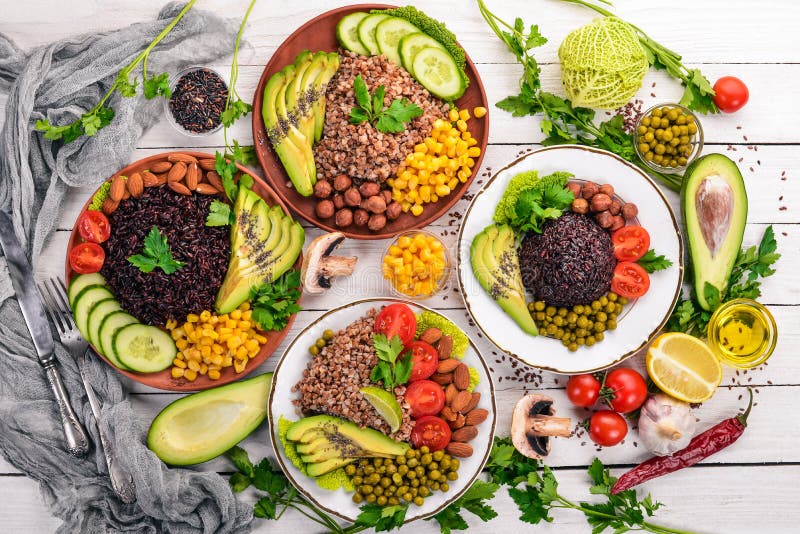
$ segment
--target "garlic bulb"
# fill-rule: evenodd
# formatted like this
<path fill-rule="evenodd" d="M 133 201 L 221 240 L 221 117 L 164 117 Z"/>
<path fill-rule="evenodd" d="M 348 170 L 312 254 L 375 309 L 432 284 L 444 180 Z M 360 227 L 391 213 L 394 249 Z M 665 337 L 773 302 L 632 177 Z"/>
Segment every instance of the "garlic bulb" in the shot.
<path fill-rule="evenodd" d="M 696 427 L 696 421 L 688 404 L 663 394 L 658 394 L 648 398 L 642 406 L 638 423 L 638 432 L 641 440 L 648 450 L 658 456 L 667 456 L 686 447 L 694 434 Z"/>

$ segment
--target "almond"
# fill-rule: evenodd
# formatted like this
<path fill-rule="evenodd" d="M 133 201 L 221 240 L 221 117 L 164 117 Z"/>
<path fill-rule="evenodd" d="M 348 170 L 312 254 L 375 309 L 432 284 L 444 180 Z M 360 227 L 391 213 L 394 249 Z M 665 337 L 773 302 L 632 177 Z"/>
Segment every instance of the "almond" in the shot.
<path fill-rule="evenodd" d="M 445 449 L 451 456 L 461 458 L 466 458 L 472 456 L 473 452 L 473 448 L 466 443 L 451 441 L 446 447 Z"/>
<path fill-rule="evenodd" d="M 453 374 L 451 373 L 444 374 L 440 373 L 435 373 L 429 378 L 433 381 L 440 385 L 445 386 L 453 382 Z"/>
<path fill-rule="evenodd" d="M 470 378 L 468 366 L 463 363 L 459 363 L 455 368 L 453 375 L 453 382 L 456 387 L 460 390 L 466 390 L 469 386 L 470 382 Z"/>
<path fill-rule="evenodd" d="M 470 412 L 474 410 L 478 404 L 481 398 L 481 394 L 476 392 L 472 392 L 470 401 L 464 409 L 464 413 Z"/>
<path fill-rule="evenodd" d="M 441 336 L 441 338 L 437 346 L 437 350 L 439 354 L 439 359 L 443 360 L 451 357 L 453 346 L 453 342 L 452 337 L 448 335 Z"/>
<path fill-rule="evenodd" d="M 205 171 L 208 171 L 215 170 L 215 167 L 216 163 L 214 159 L 201 159 L 198 163 L 200 168 Z"/>
<path fill-rule="evenodd" d="M 133 197 L 136 198 L 140 197 L 144 189 L 144 185 L 142 177 L 139 173 L 133 173 L 128 179 L 126 183 L 128 190 Z"/>
<path fill-rule="evenodd" d="M 180 153 L 172 153 L 167 156 L 168 161 L 175 163 L 177 162 L 190 163 L 196 163 L 197 159 L 191 155 Z"/>
<path fill-rule="evenodd" d="M 450 359 L 445 360 L 441 360 L 438 365 L 437 370 L 438 373 L 450 373 L 454 371 L 458 366 L 462 365 L 458 360 Z"/>
<path fill-rule="evenodd" d="M 216 188 L 209 184 L 203 183 L 199 183 L 196 187 L 195 191 L 201 194 L 208 195 L 215 195 L 219 193 Z"/>
<path fill-rule="evenodd" d="M 184 185 L 178 181 L 168 182 L 168 186 L 175 192 L 184 195 L 188 196 L 193 193 Z"/>
<path fill-rule="evenodd" d="M 450 407 L 446 406 L 441 409 L 440 416 L 446 421 L 456 421 L 457 415 Z"/>
<path fill-rule="evenodd" d="M 472 440 L 478 435 L 478 431 L 476 427 L 470 425 L 466 425 L 454 431 L 451 436 L 451 440 L 458 442 L 467 442 Z"/>
<path fill-rule="evenodd" d="M 109 215 L 115 211 L 119 207 L 119 202 L 114 200 L 109 196 L 104 201 L 101 208 L 104 214 Z"/>
<path fill-rule="evenodd" d="M 430 327 L 423 332 L 420 336 L 419 339 L 429 344 L 434 344 L 441 339 L 442 333 L 440 329 L 434 327 Z"/>
<path fill-rule="evenodd" d="M 460 391 L 455 397 L 450 405 L 451 409 L 455 412 L 464 412 L 471 399 L 471 393 L 464 391 Z"/>
<path fill-rule="evenodd" d="M 169 171 L 167 175 L 167 182 L 171 183 L 181 181 L 185 176 L 188 168 L 185 162 L 177 162 Z"/>
<path fill-rule="evenodd" d="M 188 189 L 192 190 L 196 189 L 199 182 L 200 170 L 197 163 L 190 163 L 187 169 L 185 179 L 185 183 Z"/>
<path fill-rule="evenodd" d="M 117 176 L 112 182 L 109 192 L 109 197 L 118 202 L 123 199 L 126 190 L 125 181 L 125 177 L 121 176 Z"/>
<path fill-rule="evenodd" d="M 206 173 L 206 178 L 209 184 L 211 185 L 220 192 L 224 192 L 224 187 L 222 183 L 221 179 L 217 172 L 212 170 Z"/>
<path fill-rule="evenodd" d="M 456 420 L 448 422 L 449 426 L 450 426 L 451 430 L 456 430 L 463 427 L 466 423 L 466 419 L 464 415 L 460 414 L 456 414 Z"/>
<path fill-rule="evenodd" d="M 477 425 L 481 423 L 487 419 L 489 414 L 487 409 L 474 409 L 467 413 L 465 419 L 465 424 L 473 426 Z"/>
<path fill-rule="evenodd" d="M 159 180 L 157 176 L 148 170 L 146 170 L 141 173 L 144 187 L 153 187 L 159 185 Z"/>
<path fill-rule="evenodd" d="M 447 385 L 445 389 L 445 404 L 449 406 L 452 402 L 455 397 L 458 393 L 458 390 L 452 383 Z"/>
<path fill-rule="evenodd" d="M 158 182 L 157 180 L 156 186 L 161 186 L 166 184 L 168 175 L 167 173 L 164 173 L 156 175 Z"/>
<path fill-rule="evenodd" d="M 126 200 L 130 198 L 131 196 L 131 195 L 128 189 L 126 187 L 125 190 L 124 189 L 122 200 Z"/>
<path fill-rule="evenodd" d="M 168 172 L 171 168 L 173 164 L 169 161 L 160 161 L 153 163 L 150 167 L 150 172 L 157 174 Z"/>

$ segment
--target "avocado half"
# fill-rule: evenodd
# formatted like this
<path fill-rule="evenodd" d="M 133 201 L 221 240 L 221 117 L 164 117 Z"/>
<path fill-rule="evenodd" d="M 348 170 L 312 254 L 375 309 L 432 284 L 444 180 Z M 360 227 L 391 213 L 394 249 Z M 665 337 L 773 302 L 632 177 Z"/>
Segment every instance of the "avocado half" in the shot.
<path fill-rule="evenodd" d="M 681 192 L 681 210 L 684 221 L 697 301 L 705 309 L 711 311 L 711 306 L 705 296 L 706 282 L 718 289 L 721 295 L 726 291 L 730 274 L 741 247 L 747 217 L 748 201 L 742 176 L 736 164 L 723 154 L 710 154 L 699 158 L 689 166 L 684 176 Z"/>
<path fill-rule="evenodd" d="M 184 397 L 166 406 L 154 419 L 149 430 L 147 440 L 148 447 L 164 462 L 171 465 L 190 465 L 204 462 L 219 456 L 241 441 L 257 428 L 266 417 L 268 397 L 270 392 L 273 373 L 266 373 L 250 379 L 236 382 Z"/>

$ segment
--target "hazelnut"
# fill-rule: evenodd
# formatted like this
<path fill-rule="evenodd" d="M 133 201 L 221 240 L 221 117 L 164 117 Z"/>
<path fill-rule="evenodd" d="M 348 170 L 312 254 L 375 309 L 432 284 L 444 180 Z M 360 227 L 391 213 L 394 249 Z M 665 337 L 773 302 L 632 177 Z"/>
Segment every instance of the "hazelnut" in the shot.
<path fill-rule="evenodd" d="M 573 194 L 577 199 L 581 194 L 581 186 L 579 183 L 575 182 L 568 182 L 567 187 L 568 190 L 573 193 Z"/>
<path fill-rule="evenodd" d="M 617 215 L 612 217 L 612 223 L 610 229 L 611 232 L 613 232 L 620 228 L 624 227 L 625 226 L 625 222 L 624 218 L 620 215 Z"/>
<path fill-rule="evenodd" d="M 588 181 L 582 186 L 582 194 L 583 198 L 588 200 L 598 193 L 600 188 L 599 188 L 598 184 Z"/>
<path fill-rule="evenodd" d="M 581 214 L 586 214 L 589 210 L 589 205 L 587 200 L 582 198 L 577 198 L 573 200 L 571 208 L 573 212 Z"/>
<path fill-rule="evenodd" d="M 325 219 L 333 216 L 335 210 L 334 203 L 330 200 L 326 199 L 320 201 L 316 204 L 315 211 L 317 217 L 321 219 Z"/>
<path fill-rule="evenodd" d="M 369 230 L 375 232 L 380 230 L 384 228 L 386 224 L 387 220 L 384 214 L 374 214 L 369 217 L 368 226 Z"/>
<path fill-rule="evenodd" d="M 335 190 L 339 191 L 343 191 L 347 189 L 351 186 L 352 182 L 349 176 L 345 175 L 346 174 L 341 174 L 334 178 L 333 186 Z"/>
<path fill-rule="evenodd" d="M 600 186 L 599 192 L 607 195 L 610 197 L 614 195 L 614 189 L 612 185 L 610 184 L 604 184 Z"/>
<path fill-rule="evenodd" d="M 388 205 L 385 213 L 386 217 L 390 220 L 394 220 L 398 218 L 402 213 L 402 207 L 400 203 L 395 200 Z"/>
<path fill-rule="evenodd" d="M 362 202 L 361 207 L 372 213 L 381 213 L 385 212 L 387 207 L 382 195 L 376 195 L 368 198 Z"/>
<path fill-rule="evenodd" d="M 597 213 L 602 212 L 608 210 L 611 204 L 611 199 L 608 195 L 601 193 L 597 193 L 591 198 L 591 202 L 590 206 L 592 211 Z"/>
<path fill-rule="evenodd" d="M 389 190 L 382 190 L 381 193 L 387 205 L 387 206 L 392 203 L 393 199 L 392 198 L 392 192 Z"/>
<path fill-rule="evenodd" d="M 346 208 L 344 208 L 337 211 L 335 215 L 335 222 L 336 226 L 341 227 L 346 227 L 352 224 L 353 220 L 353 214 L 351 210 Z"/>
<path fill-rule="evenodd" d="M 615 216 L 619 214 L 622 206 L 621 202 L 615 199 L 612 199 L 611 203 L 608 209 L 609 209 L 610 213 Z"/>
<path fill-rule="evenodd" d="M 638 210 L 637 206 L 633 203 L 627 203 L 622 206 L 621 211 L 622 216 L 626 220 L 630 220 L 635 218 L 638 214 Z"/>
<path fill-rule="evenodd" d="M 333 197 L 333 203 L 336 210 L 342 209 L 345 205 L 344 196 L 340 193 L 336 193 Z"/>
<path fill-rule="evenodd" d="M 601 227 L 605 229 L 609 229 L 612 225 L 614 216 L 612 216 L 607 210 L 599 213 L 595 214 L 595 219 Z"/>
<path fill-rule="evenodd" d="M 356 187 L 351 187 L 344 192 L 344 201 L 347 206 L 356 207 L 360 205 L 362 199 L 360 193 Z"/>
<path fill-rule="evenodd" d="M 318 198 L 328 198 L 331 194 L 333 190 L 332 186 L 328 181 L 324 180 L 320 180 L 315 184 L 314 189 L 314 195 Z"/>
<path fill-rule="evenodd" d="M 366 198 L 371 197 L 377 195 L 380 191 L 380 187 L 378 183 L 368 181 L 361 184 L 359 191 L 362 197 Z"/>
<path fill-rule="evenodd" d="M 370 216 L 368 212 L 364 209 L 359 209 L 355 210 L 353 217 L 353 223 L 357 226 L 363 226 L 367 224 Z"/>

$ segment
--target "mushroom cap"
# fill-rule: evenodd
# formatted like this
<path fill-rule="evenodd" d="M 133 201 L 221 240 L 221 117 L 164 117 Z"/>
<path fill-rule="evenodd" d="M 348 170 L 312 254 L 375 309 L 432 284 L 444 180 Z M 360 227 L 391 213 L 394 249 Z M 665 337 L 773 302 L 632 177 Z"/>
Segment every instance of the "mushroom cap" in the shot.
<path fill-rule="evenodd" d="M 531 393 L 524 396 L 517 402 L 512 417 L 511 434 L 512 444 L 524 456 L 535 459 L 541 459 L 547 456 L 550 450 L 550 441 L 548 436 L 538 436 L 529 432 L 531 418 L 537 415 L 553 415 L 554 411 L 552 407 L 553 399 L 545 395 Z"/>
<path fill-rule="evenodd" d="M 331 288 L 330 278 L 326 275 L 322 273 L 322 260 L 330 255 L 341 243 L 345 237 L 343 233 L 339 232 L 331 232 L 322 235 L 313 240 L 309 245 L 305 253 L 301 269 L 301 280 L 305 291 L 309 293 L 321 293 L 326 289 Z"/>

